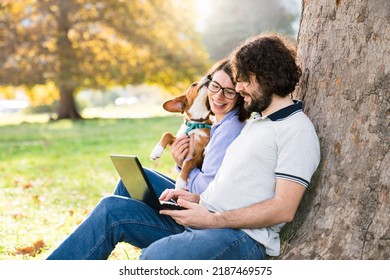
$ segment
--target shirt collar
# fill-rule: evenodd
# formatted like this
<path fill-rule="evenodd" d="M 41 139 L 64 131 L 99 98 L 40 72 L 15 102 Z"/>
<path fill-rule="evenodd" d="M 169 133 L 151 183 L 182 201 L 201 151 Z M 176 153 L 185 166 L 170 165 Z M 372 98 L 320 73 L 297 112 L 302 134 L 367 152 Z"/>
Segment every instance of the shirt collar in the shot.
<path fill-rule="evenodd" d="M 275 112 L 267 116 L 271 121 L 282 121 L 282 120 L 291 116 L 303 110 L 303 101 L 293 100 L 294 102 L 294 104 L 290 105 Z"/>

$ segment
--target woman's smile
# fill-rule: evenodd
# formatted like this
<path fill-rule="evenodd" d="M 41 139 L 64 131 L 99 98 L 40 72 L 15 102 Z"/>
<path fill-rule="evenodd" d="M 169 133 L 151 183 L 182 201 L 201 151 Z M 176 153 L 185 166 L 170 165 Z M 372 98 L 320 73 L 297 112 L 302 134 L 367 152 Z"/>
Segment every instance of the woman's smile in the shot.
<path fill-rule="evenodd" d="M 223 93 L 223 89 L 218 90 L 220 91 L 215 92 L 209 91 L 208 95 L 209 97 L 209 101 L 211 109 L 216 118 L 217 122 L 221 121 L 225 115 L 233 109 L 236 105 L 238 98 L 230 99 L 226 98 Z M 213 77 L 213 81 L 216 81 L 221 87 L 228 88 L 235 88 L 229 76 L 224 71 L 220 70 L 215 73 Z"/>

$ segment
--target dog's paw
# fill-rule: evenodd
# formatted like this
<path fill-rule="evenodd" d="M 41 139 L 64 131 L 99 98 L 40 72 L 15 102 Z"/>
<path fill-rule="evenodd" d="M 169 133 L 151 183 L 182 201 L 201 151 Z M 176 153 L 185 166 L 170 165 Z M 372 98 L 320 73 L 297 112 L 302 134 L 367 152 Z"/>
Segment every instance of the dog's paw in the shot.
<path fill-rule="evenodd" d="M 153 150 L 150 155 L 150 159 L 152 160 L 156 160 L 156 159 L 160 158 L 164 150 L 164 149 L 161 145 L 157 144 Z"/>
<path fill-rule="evenodd" d="M 186 180 L 185 182 L 182 178 L 178 177 L 178 179 L 176 181 L 175 185 L 175 189 L 186 189 Z"/>

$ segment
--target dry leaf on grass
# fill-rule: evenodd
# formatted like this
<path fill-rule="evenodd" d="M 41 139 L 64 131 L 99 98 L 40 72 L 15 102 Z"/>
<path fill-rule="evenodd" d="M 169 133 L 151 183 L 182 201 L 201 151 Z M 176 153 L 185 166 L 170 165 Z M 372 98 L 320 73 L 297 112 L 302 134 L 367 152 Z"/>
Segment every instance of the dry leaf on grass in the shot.
<path fill-rule="evenodd" d="M 23 185 L 23 189 L 28 189 L 33 187 L 33 184 L 30 182 L 24 182 Z"/>
<path fill-rule="evenodd" d="M 34 243 L 32 246 L 29 246 L 21 248 L 16 248 L 15 254 L 17 254 L 33 256 L 33 257 L 42 252 L 42 250 L 46 245 L 44 241 L 43 240 L 39 240 L 35 242 Z"/>

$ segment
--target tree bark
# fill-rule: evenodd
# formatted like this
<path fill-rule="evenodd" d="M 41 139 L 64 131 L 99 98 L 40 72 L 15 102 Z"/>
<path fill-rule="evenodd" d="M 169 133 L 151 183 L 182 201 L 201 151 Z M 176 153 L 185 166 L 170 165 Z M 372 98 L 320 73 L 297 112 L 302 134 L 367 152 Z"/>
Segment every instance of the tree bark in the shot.
<path fill-rule="evenodd" d="M 59 10 L 57 22 L 58 22 L 58 30 L 57 51 L 59 67 L 59 72 L 56 80 L 56 84 L 60 91 L 60 96 L 59 105 L 57 111 L 57 119 L 81 119 L 81 116 L 78 112 L 74 98 L 74 94 L 78 86 L 76 66 L 77 56 L 73 48 L 72 43 L 69 38 L 70 24 L 69 20 L 70 12 L 70 2 L 58 0 L 58 6 Z"/>
<path fill-rule="evenodd" d="M 390 158 L 389 154 L 390 78 L 390 2 L 386 0 L 368 1 L 321 0 L 317 1 L 303 1 L 300 28 L 298 39 L 298 54 L 301 60 L 303 75 L 296 95 L 305 101 L 305 111 L 314 123 L 319 136 L 321 147 L 321 163 L 305 195 L 294 222 L 288 226 L 284 234 L 290 233 L 290 241 L 282 258 L 289 259 L 390 259 L 390 203 L 389 196 Z"/>
<path fill-rule="evenodd" d="M 57 119 L 71 119 L 75 120 L 78 119 L 82 119 L 81 115 L 78 112 L 77 107 L 75 103 L 74 94 L 73 90 L 64 88 L 60 88 L 60 98 L 57 110 Z"/>

